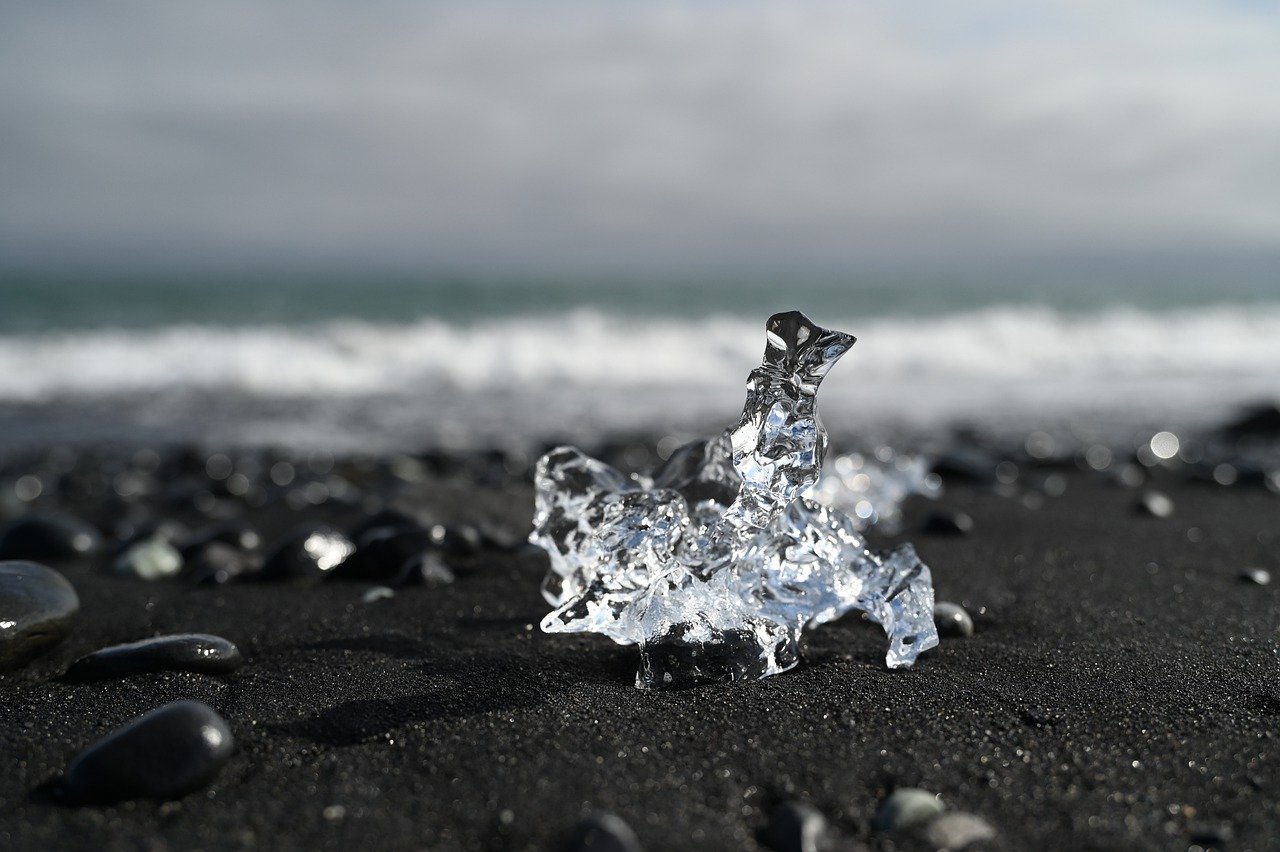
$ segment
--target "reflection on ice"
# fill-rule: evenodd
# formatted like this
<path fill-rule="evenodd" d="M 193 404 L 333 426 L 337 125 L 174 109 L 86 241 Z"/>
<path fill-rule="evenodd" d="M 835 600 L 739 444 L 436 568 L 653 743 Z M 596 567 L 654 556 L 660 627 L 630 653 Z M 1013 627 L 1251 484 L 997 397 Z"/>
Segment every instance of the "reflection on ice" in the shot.
<path fill-rule="evenodd" d="M 554 609 L 541 623 L 546 632 L 595 632 L 641 649 L 638 687 L 657 687 L 761 677 L 785 671 L 798 663 L 800 632 L 857 608 L 884 627 L 891 643 L 885 661 L 894 668 L 912 665 L 918 654 L 937 644 L 930 572 L 908 544 L 886 555 L 869 551 L 859 531 L 891 498 L 867 491 L 871 513 L 859 520 L 807 496 L 818 482 L 828 439 L 816 412 L 816 391 L 825 374 L 855 341 L 850 335 L 820 328 L 797 312 L 776 315 L 767 322 L 765 360 L 749 377 L 741 422 L 720 436 L 680 447 L 653 476 L 627 476 L 575 449 L 561 446 L 542 457 L 536 468 L 537 507 L 531 540 L 549 551 L 552 565 L 542 591 Z M 889 486 L 889 493 L 904 489 L 903 479 Z"/>

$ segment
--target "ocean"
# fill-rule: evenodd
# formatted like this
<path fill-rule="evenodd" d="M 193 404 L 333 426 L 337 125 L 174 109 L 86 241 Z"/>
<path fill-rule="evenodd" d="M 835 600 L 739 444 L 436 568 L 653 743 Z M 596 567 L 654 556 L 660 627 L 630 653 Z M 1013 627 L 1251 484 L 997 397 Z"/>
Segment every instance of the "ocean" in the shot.
<path fill-rule="evenodd" d="M 10 277 L 0 289 L 0 448 L 55 441 L 167 442 L 307 446 L 376 451 L 427 446 L 534 445 L 550 440 L 661 432 L 681 438 L 733 422 L 741 407 L 745 375 L 761 358 L 764 319 L 777 310 L 801 309 L 818 323 L 853 333 L 860 341 L 825 380 L 820 397 L 824 420 L 835 436 L 931 435 L 960 424 L 993 431 L 1039 428 L 1069 430 L 1088 439 L 1164 427 L 1197 428 L 1225 417 L 1243 403 L 1280 397 L 1280 287 L 1260 285 L 1221 292 L 1186 284 L 1062 286 L 687 282 L 551 281 L 506 282 L 318 275 L 215 279 Z"/>

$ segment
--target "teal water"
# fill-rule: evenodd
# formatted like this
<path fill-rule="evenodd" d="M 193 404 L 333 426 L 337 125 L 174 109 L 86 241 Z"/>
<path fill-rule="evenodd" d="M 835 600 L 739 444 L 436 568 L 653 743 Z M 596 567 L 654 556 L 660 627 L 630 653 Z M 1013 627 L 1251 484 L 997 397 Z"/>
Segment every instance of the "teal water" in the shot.
<path fill-rule="evenodd" d="M 1070 315 L 1121 305 L 1156 312 L 1227 302 L 1238 304 L 1261 303 L 1280 299 L 1280 285 L 1264 281 L 1208 286 L 1196 281 L 1127 282 L 1121 286 L 1110 280 L 980 282 L 756 280 L 752 281 L 628 281 L 591 279 L 516 281 L 345 275 L 136 276 L 126 277 L 14 275 L 0 275 L 0 334 L 95 328 L 146 328 L 180 324 L 219 326 L 306 325 L 343 318 L 400 324 L 428 316 L 459 323 L 513 316 L 555 316 L 580 308 L 613 315 L 694 319 L 715 315 L 755 317 L 790 308 L 837 316 L 937 316 L 994 305 L 1041 306 Z"/>

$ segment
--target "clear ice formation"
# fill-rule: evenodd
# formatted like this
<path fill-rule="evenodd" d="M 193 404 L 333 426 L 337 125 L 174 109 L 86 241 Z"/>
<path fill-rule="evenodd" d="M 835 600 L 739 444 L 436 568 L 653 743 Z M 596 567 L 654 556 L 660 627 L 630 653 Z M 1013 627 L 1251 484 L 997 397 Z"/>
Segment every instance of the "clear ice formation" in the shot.
<path fill-rule="evenodd" d="M 746 402 L 740 422 L 720 436 L 682 446 L 652 476 L 624 474 L 572 447 L 558 447 L 539 459 L 535 473 L 536 511 L 531 541 L 549 552 L 551 567 L 541 590 L 553 609 L 540 624 L 549 633 L 596 632 L 641 651 L 636 686 L 646 688 L 766 677 L 796 666 L 801 632 L 857 609 L 882 626 L 889 637 L 888 667 L 904 668 L 939 641 L 932 617 L 934 597 L 930 572 L 909 544 L 885 554 L 869 550 L 853 518 L 806 496 L 818 481 L 828 439 L 816 412 L 816 393 L 822 378 L 855 341 L 850 335 L 821 328 L 796 311 L 770 317 L 764 361 L 748 377 Z"/>
<path fill-rule="evenodd" d="M 858 530 L 865 530 L 873 526 L 885 533 L 897 532 L 902 526 L 902 503 L 911 495 L 921 495 L 934 500 L 942 495 L 941 477 L 931 472 L 932 460 L 922 455 L 900 454 L 888 446 L 879 446 L 872 454 L 852 453 L 837 456 L 828 463 L 810 496 L 819 503 L 849 512 L 851 518 Z"/>

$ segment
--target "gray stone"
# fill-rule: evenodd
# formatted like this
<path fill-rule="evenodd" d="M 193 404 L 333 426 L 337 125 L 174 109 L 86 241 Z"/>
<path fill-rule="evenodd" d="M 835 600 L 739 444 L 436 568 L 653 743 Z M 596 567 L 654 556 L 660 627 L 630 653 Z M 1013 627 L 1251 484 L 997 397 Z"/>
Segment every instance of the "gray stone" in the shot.
<path fill-rule="evenodd" d="M 78 682 L 120 677 L 159 671 L 185 671 L 214 675 L 228 674 L 243 666 L 244 660 L 235 643 L 221 637 L 203 634 L 181 634 L 150 638 L 137 642 L 107 647 L 76 660 L 68 669 L 63 679 Z"/>
<path fill-rule="evenodd" d="M 899 831 L 919 826 L 935 818 L 945 811 L 945 806 L 937 795 L 918 788 L 899 788 L 887 797 L 880 805 L 873 821 L 873 827 L 882 831 Z"/>
<path fill-rule="evenodd" d="M 764 837 L 765 842 L 770 848 L 779 852 L 818 852 L 825 847 L 827 831 L 827 822 L 823 814 L 811 805 L 801 802 L 785 802 L 774 811 Z"/>
<path fill-rule="evenodd" d="M 161 580 L 177 575 L 183 568 L 183 558 L 179 550 L 169 541 L 161 537 L 152 537 L 136 543 L 123 552 L 114 563 L 114 567 L 117 572 L 149 581 Z"/>
<path fill-rule="evenodd" d="M 612 813 L 600 813 L 591 816 L 574 826 L 564 847 L 565 852 L 642 852 L 642 847 L 636 835 L 626 822 Z"/>
<path fill-rule="evenodd" d="M 1175 508 L 1172 499 L 1162 492 L 1151 490 L 1143 492 L 1133 508 L 1139 514 L 1159 518 L 1167 518 L 1173 515 Z"/>
<path fill-rule="evenodd" d="M 977 843 L 994 839 L 996 835 L 995 829 L 980 817 L 967 813 L 954 812 L 943 814 L 925 824 L 921 831 L 922 838 L 936 850 L 959 850 L 967 848 Z"/>
<path fill-rule="evenodd" d="M 11 560 L 32 560 L 77 558 L 90 555 L 98 551 L 102 545 L 101 535 L 96 528 L 73 516 L 50 513 L 33 513 L 13 521 L 0 535 L 0 559 Z"/>
<path fill-rule="evenodd" d="M 232 733 L 224 720 L 211 708 L 199 701 L 183 700 L 160 707 L 115 730 L 74 757 L 63 775 L 61 790 L 68 800 L 79 804 L 104 803 L 133 799 L 176 799 L 206 786 L 228 761 L 233 749 Z"/>
<path fill-rule="evenodd" d="M 71 631 L 73 620 L 79 608 L 78 597 L 73 587 L 62 575 L 44 566 L 31 562 L 9 561 L 0 563 L 0 671 L 13 669 L 24 665 L 42 652 L 62 641 Z"/>
<path fill-rule="evenodd" d="M 935 603 L 933 614 L 934 619 L 939 635 L 944 637 L 963 638 L 971 637 L 974 633 L 974 624 L 972 618 L 964 608 L 953 603 L 942 601 Z"/>

